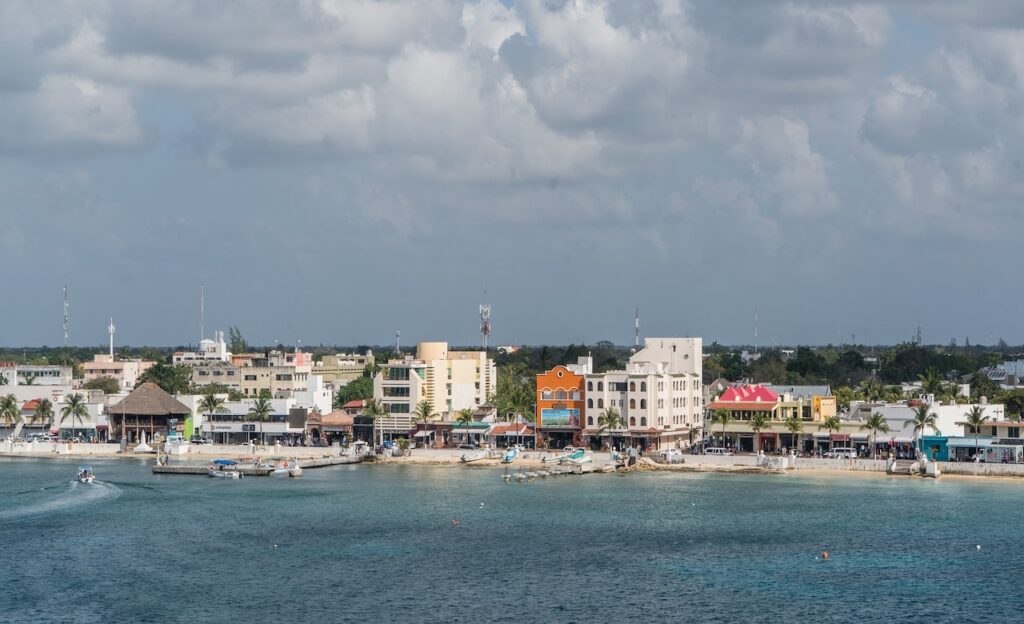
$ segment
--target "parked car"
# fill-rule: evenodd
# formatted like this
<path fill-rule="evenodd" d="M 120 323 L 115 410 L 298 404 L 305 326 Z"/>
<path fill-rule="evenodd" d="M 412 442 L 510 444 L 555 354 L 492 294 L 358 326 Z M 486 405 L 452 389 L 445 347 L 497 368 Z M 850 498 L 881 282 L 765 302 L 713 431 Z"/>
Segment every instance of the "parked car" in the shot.
<path fill-rule="evenodd" d="M 732 451 L 728 449 L 720 447 L 712 447 L 705 449 L 705 455 L 728 456 L 734 455 Z"/>
<path fill-rule="evenodd" d="M 480 448 L 478 445 L 471 443 L 463 443 L 458 446 L 459 449 L 472 450 L 476 450 Z"/>
<path fill-rule="evenodd" d="M 190 440 L 190 444 L 197 444 L 201 445 L 208 444 L 213 444 L 210 440 L 197 436 L 193 436 Z"/>
<path fill-rule="evenodd" d="M 857 453 L 856 449 L 848 447 L 837 447 L 827 452 L 825 456 L 829 458 L 848 459 L 853 459 L 857 457 Z"/>

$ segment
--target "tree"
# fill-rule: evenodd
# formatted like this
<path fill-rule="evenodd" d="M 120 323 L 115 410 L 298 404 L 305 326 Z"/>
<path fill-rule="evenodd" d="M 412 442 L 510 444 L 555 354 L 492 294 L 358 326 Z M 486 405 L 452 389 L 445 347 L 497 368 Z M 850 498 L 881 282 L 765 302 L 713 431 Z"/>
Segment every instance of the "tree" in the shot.
<path fill-rule="evenodd" d="M 156 384 L 170 394 L 185 394 L 191 389 L 191 376 L 192 370 L 186 366 L 168 366 L 161 363 L 157 363 L 145 371 L 138 379 L 136 387 L 144 383 L 151 382 Z"/>
<path fill-rule="evenodd" d="M 975 440 L 975 456 L 977 456 L 979 448 L 979 444 L 978 440 L 981 428 L 984 424 L 990 420 L 990 417 L 984 413 L 984 407 L 976 405 L 963 415 L 965 420 L 956 424 L 969 426 L 974 434 Z"/>
<path fill-rule="evenodd" d="M 9 394 L 0 398 L 0 419 L 9 427 L 14 426 L 21 418 L 21 411 L 15 394 Z"/>
<path fill-rule="evenodd" d="M 610 407 L 603 410 L 597 419 L 598 429 L 597 433 L 600 436 L 602 432 L 608 431 L 610 436 L 611 429 L 612 430 L 621 428 L 624 424 L 620 414 L 615 408 Z M 608 446 L 610 447 L 610 442 Z"/>
<path fill-rule="evenodd" d="M 713 424 L 720 424 L 722 427 L 722 442 L 723 448 L 726 444 L 726 427 L 734 420 L 731 411 L 724 409 L 719 409 L 714 411 L 713 419 L 712 420 Z"/>
<path fill-rule="evenodd" d="M 819 431 L 824 429 L 830 432 L 830 436 L 833 431 L 837 432 L 842 430 L 842 424 L 838 416 L 830 416 L 822 421 L 818 428 Z"/>
<path fill-rule="evenodd" d="M 470 425 L 474 420 L 473 411 L 469 408 L 467 408 L 457 411 L 456 421 L 466 429 L 466 442 L 469 443 Z"/>
<path fill-rule="evenodd" d="M 841 386 L 836 388 L 833 393 L 836 399 L 837 407 L 839 410 L 844 412 L 848 410 L 851 402 L 854 398 L 854 392 L 849 386 Z"/>
<path fill-rule="evenodd" d="M 89 415 L 88 409 L 83 395 L 79 393 L 74 393 L 66 397 L 64 406 L 60 411 L 61 416 L 60 423 L 63 424 L 66 419 L 70 419 L 72 427 L 71 438 L 75 437 L 75 420 L 82 424 Z"/>
<path fill-rule="evenodd" d="M 913 425 L 913 430 L 915 438 L 915 446 L 919 446 L 919 431 L 922 436 L 928 428 L 936 429 L 936 416 L 931 410 L 931 405 L 923 403 L 914 408 L 914 417 L 904 422 L 904 426 L 909 425 Z"/>
<path fill-rule="evenodd" d="M 499 372 L 495 391 L 488 399 L 489 403 L 495 406 L 499 416 L 512 421 L 516 416 L 521 416 L 526 420 L 531 422 L 535 420 L 534 406 L 536 394 L 536 377 L 529 374 L 524 365 L 520 363 L 515 363 L 503 368 Z"/>
<path fill-rule="evenodd" d="M 199 410 L 206 415 L 209 421 L 214 413 L 223 413 L 228 412 L 224 406 L 224 400 L 218 397 L 212 391 L 206 393 L 201 400 L 199 404 Z"/>
<path fill-rule="evenodd" d="M 944 383 L 941 375 L 937 369 L 933 367 L 929 367 L 923 375 L 919 375 L 918 378 L 922 385 L 922 394 L 938 396 L 942 393 Z"/>
<path fill-rule="evenodd" d="M 110 376 L 99 376 L 81 385 L 83 389 L 97 389 L 103 391 L 104 394 L 117 394 L 121 389 L 120 381 Z"/>
<path fill-rule="evenodd" d="M 860 430 L 865 430 L 869 431 L 871 438 L 871 445 L 872 457 L 875 457 L 876 441 L 877 432 L 889 433 L 890 428 L 883 415 L 879 412 L 875 412 L 868 417 L 863 425 L 860 426 Z"/>
<path fill-rule="evenodd" d="M 375 445 L 377 444 L 376 439 L 378 421 L 388 413 L 382 402 L 378 399 L 372 399 L 367 401 L 363 411 L 364 416 L 371 418 L 373 427 L 372 435 Z"/>
<path fill-rule="evenodd" d="M 415 420 L 424 424 L 436 416 L 431 405 L 430 401 L 423 399 L 417 405 L 414 414 Z"/>
<path fill-rule="evenodd" d="M 759 434 L 762 430 L 771 428 L 771 423 L 769 417 L 763 412 L 758 411 L 753 414 L 749 422 L 749 426 L 755 435 L 755 440 L 759 440 Z M 759 443 L 757 450 L 761 450 Z"/>
<path fill-rule="evenodd" d="M 367 400 L 373 398 L 373 379 L 364 376 L 351 381 L 340 387 L 333 397 L 333 408 L 340 409 L 347 403 L 354 400 Z"/>
<path fill-rule="evenodd" d="M 260 432 L 261 444 L 265 444 L 265 440 L 263 436 L 263 432 L 262 423 L 269 420 L 273 409 L 269 399 L 261 397 L 255 399 L 253 406 L 248 411 L 247 420 L 255 421 L 260 423 Z"/>
<path fill-rule="evenodd" d="M 234 354 L 245 353 L 249 351 L 249 345 L 244 339 L 240 331 L 237 326 L 229 327 L 228 336 L 228 350 Z"/>
<path fill-rule="evenodd" d="M 792 443 L 794 452 L 798 444 L 798 434 L 803 431 L 803 422 L 798 416 L 792 416 L 786 420 L 784 424 L 786 429 L 789 431 L 793 438 Z"/>

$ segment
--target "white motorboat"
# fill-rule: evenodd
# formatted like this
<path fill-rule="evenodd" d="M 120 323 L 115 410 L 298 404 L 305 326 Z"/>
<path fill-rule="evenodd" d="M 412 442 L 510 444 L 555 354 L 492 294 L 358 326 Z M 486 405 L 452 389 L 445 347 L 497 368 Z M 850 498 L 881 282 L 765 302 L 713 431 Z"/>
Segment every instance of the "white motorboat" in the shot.
<path fill-rule="evenodd" d="M 477 461 L 482 460 L 488 457 L 488 451 L 484 450 L 479 451 L 464 453 L 460 458 L 461 463 L 469 463 Z"/>
<path fill-rule="evenodd" d="M 207 470 L 208 476 L 218 478 L 240 479 L 243 475 L 236 470 L 224 470 L 211 467 Z"/>
<path fill-rule="evenodd" d="M 592 462 L 592 455 L 581 449 L 579 449 L 574 452 L 562 458 L 560 463 L 569 463 L 579 465 Z"/>
<path fill-rule="evenodd" d="M 290 477 L 297 478 L 302 476 L 302 468 L 296 462 L 293 467 L 288 470 L 288 476 Z"/>
<path fill-rule="evenodd" d="M 77 477 L 79 482 L 83 483 L 92 484 L 95 478 L 91 466 L 85 465 L 80 467 Z"/>

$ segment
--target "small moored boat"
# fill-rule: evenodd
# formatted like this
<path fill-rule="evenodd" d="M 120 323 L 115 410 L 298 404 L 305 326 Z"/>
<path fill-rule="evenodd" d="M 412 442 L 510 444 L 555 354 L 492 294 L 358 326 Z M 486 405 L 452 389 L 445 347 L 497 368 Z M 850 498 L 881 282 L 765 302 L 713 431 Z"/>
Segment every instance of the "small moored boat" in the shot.
<path fill-rule="evenodd" d="M 502 458 L 501 463 L 507 464 L 511 463 L 517 459 L 519 452 L 517 448 L 513 446 L 508 448 L 505 452 Z"/>
<path fill-rule="evenodd" d="M 211 462 L 207 469 L 208 476 L 218 478 L 238 479 L 242 477 L 242 473 L 237 470 L 237 461 L 226 459 L 216 459 Z"/>
<path fill-rule="evenodd" d="M 478 461 L 484 459 L 488 456 L 488 451 L 484 450 L 479 451 L 464 453 L 460 458 L 461 463 L 468 463 Z"/>
<path fill-rule="evenodd" d="M 80 483 L 85 483 L 90 484 L 94 482 L 95 477 L 91 467 L 92 466 L 84 465 L 80 466 L 77 477 Z"/>

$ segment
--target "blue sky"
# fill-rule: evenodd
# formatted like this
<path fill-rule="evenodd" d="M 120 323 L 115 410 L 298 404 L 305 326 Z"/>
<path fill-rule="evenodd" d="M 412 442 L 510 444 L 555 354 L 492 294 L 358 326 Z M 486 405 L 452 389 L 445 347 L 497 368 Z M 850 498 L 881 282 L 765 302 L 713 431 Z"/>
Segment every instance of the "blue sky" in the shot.
<path fill-rule="evenodd" d="M 715 2 L 704 0 L 461 2 L 442 0 L 248 2 L 244 7 L 196 2 L 9 2 L 0 6 L 0 250 L 6 296 L 0 345 L 60 344 L 62 286 L 72 289 L 72 343 L 102 344 L 112 314 L 121 344 L 184 344 L 198 340 L 198 291 L 206 283 L 208 332 L 236 324 L 253 343 L 388 343 L 398 328 L 407 342 L 437 338 L 463 344 L 477 341 L 476 309 L 486 289 L 494 311 L 492 343 L 630 342 L 634 304 L 640 303 L 644 335 L 698 335 L 728 343 L 751 342 L 756 306 L 762 344 L 903 341 L 921 326 L 925 341 L 1022 342 L 1018 255 L 1023 186 L 1024 8 L 1009 2 Z"/>

